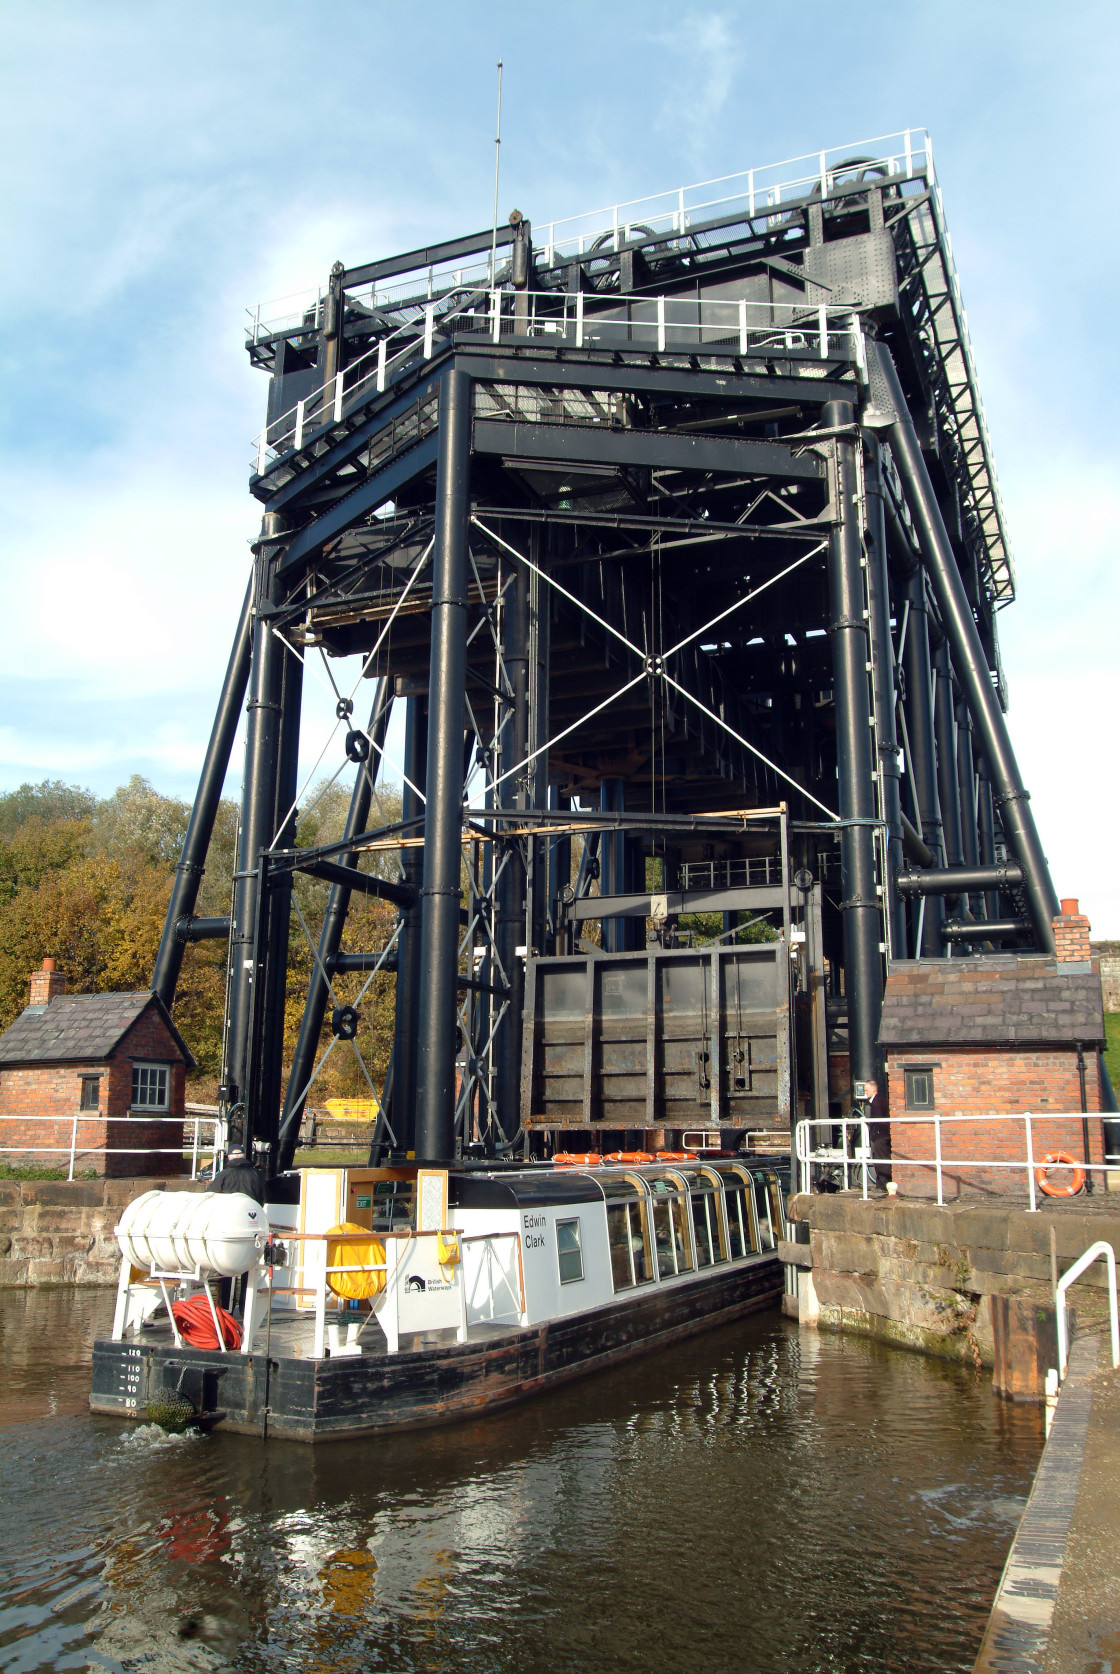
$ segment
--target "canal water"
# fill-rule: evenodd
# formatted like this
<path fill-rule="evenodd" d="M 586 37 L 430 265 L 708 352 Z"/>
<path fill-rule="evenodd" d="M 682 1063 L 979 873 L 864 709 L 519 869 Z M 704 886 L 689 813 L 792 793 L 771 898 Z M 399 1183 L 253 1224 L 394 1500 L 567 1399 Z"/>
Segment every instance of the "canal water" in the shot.
<path fill-rule="evenodd" d="M 478 1674 L 627 1670 L 664 1674 L 968 1671 L 1044 1439 L 1038 1412 L 995 1400 L 988 1377 L 854 1339 L 804 1333 L 774 1314 L 742 1322 L 478 1422 L 381 1440 L 310 1447 L 222 1435 L 169 1438 L 150 1426 L 130 1427 L 87 1414 L 89 1345 L 108 1326 L 113 1298 L 103 1292 L 0 1292 L 0 1671 L 66 1670 L 325 1674 L 463 1670 Z"/>

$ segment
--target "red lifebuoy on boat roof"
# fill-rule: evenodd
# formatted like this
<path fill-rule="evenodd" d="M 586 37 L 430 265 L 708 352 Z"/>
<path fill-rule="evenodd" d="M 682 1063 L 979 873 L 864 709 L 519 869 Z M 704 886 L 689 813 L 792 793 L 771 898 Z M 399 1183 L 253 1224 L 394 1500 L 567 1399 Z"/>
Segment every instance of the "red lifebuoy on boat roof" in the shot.
<path fill-rule="evenodd" d="M 566 1153 L 562 1152 L 553 1154 L 552 1163 L 557 1166 L 574 1166 L 593 1167 L 601 1165 L 603 1159 L 601 1155 L 596 1153 Z"/>
<path fill-rule="evenodd" d="M 1036 1182 L 1044 1194 L 1054 1197 L 1072 1197 L 1081 1191 L 1085 1182 L 1085 1171 L 1078 1165 L 1076 1159 L 1064 1151 L 1046 1154 L 1036 1171 Z M 1072 1181 L 1065 1185 L 1056 1185 L 1049 1182 L 1046 1171 L 1050 1166 L 1060 1166 L 1072 1168 L 1074 1172 Z"/>
<path fill-rule="evenodd" d="M 633 1152 L 618 1152 L 606 1154 L 604 1160 L 611 1163 L 634 1164 L 640 1164 L 654 1162 L 653 1154 L 641 1151 Z"/>
<path fill-rule="evenodd" d="M 656 1160 L 660 1162 L 681 1162 L 697 1160 L 697 1153 L 689 1151 L 672 1151 L 665 1150 L 656 1152 Z"/>

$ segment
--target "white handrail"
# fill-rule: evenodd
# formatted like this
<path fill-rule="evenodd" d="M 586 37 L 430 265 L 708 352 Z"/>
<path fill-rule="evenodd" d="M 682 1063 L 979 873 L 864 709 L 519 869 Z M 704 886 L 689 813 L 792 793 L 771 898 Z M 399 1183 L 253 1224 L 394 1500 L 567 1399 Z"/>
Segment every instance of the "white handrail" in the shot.
<path fill-rule="evenodd" d="M 879 1162 L 894 1169 L 911 1167 L 932 1171 L 937 1182 L 937 1205 L 944 1205 L 943 1178 L 945 1169 L 980 1170 L 1009 1170 L 1025 1172 L 1031 1211 L 1038 1212 L 1036 1177 L 1048 1167 L 1071 1167 L 1086 1174 L 1115 1172 L 1116 1162 L 1080 1160 L 1072 1164 L 1053 1164 L 1037 1158 L 1034 1131 L 1037 1123 L 1105 1120 L 1107 1113 L 1077 1111 L 1062 1112 L 994 1113 L 945 1117 L 935 1110 L 926 1115 L 873 1117 L 860 1115 L 837 1119 L 819 1118 L 799 1120 L 794 1129 L 794 1159 L 807 1170 L 813 1164 L 842 1167 L 845 1191 L 849 1189 L 849 1171 L 861 1170 L 863 1199 L 867 1200 L 870 1168 Z M 1014 1123 L 1023 1127 L 1025 1155 L 1021 1160 L 982 1156 L 948 1157 L 942 1153 L 942 1128 L 977 1123 Z M 918 1127 L 932 1130 L 933 1142 L 930 1154 L 922 1157 L 872 1156 L 868 1140 L 871 1127 L 888 1128 Z M 811 1134 L 814 1129 L 825 1129 L 830 1135 L 840 1130 L 840 1146 L 812 1146 Z M 854 1148 L 849 1148 L 849 1131 L 860 1129 L 860 1138 Z"/>
<path fill-rule="evenodd" d="M 1106 1261 L 1108 1273 L 1112 1364 L 1114 1368 L 1120 1367 L 1120 1316 L 1118 1310 L 1116 1257 L 1112 1246 L 1102 1239 L 1088 1248 L 1059 1281 L 1056 1290 L 1056 1304 L 1060 1378 L 1064 1380 L 1068 1369 L 1068 1324 L 1066 1304 L 1066 1292 L 1070 1286 L 1095 1261 L 1103 1257 Z"/>

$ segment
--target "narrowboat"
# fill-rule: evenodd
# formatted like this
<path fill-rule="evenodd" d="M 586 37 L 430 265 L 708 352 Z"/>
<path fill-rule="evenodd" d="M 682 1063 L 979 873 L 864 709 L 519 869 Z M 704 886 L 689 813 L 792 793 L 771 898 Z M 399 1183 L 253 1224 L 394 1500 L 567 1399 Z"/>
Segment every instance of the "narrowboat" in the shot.
<path fill-rule="evenodd" d="M 779 1303 L 784 1281 L 776 1245 L 786 1230 L 779 1163 L 750 1157 L 656 1159 L 640 1154 L 526 1165 L 306 1169 L 272 1182 L 264 1207 L 242 1194 L 148 1192 L 126 1207 L 117 1230 L 122 1263 L 112 1335 L 93 1347 L 92 1411 L 179 1428 L 191 1424 L 311 1442 L 455 1421 L 538 1394 L 559 1383 Z M 222 1309 L 215 1294 L 223 1280 L 241 1291 L 240 1318 Z"/>

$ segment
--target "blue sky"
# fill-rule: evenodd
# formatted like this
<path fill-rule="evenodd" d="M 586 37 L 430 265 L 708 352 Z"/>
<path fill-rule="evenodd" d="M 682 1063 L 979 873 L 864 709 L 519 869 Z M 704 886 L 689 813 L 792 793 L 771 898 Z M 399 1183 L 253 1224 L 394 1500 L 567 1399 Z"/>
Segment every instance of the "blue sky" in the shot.
<path fill-rule="evenodd" d="M 168 793 L 191 796 L 258 524 L 245 482 L 266 388 L 242 350 L 244 307 L 319 283 L 337 256 L 351 264 L 490 223 L 496 57 L 505 59 L 501 205 L 540 221 L 914 125 L 932 134 L 1019 575 L 1019 601 L 1001 616 L 1013 735 L 1061 895 L 1079 895 L 1098 935 L 1120 936 L 1120 891 L 1113 859 L 1120 813 L 1115 743 L 1120 485 L 1116 447 L 1118 170 L 1113 116 L 1120 10 L 1114 5 L 881 0 L 850 9 L 822 3 L 522 5 L 238 4 L 236 0 L 39 0 L 32 6 L 6 3 L 0 74 L 4 232 L 2 549 L 8 628 L 0 681 L 0 789 L 49 775 L 107 791 L 137 771 Z M 315 687 L 309 737 L 334 703 Z"/>

